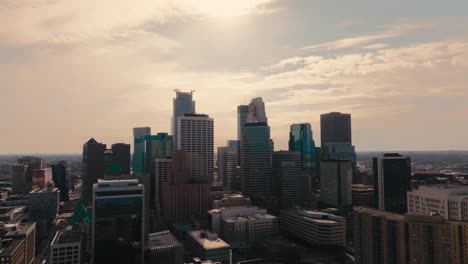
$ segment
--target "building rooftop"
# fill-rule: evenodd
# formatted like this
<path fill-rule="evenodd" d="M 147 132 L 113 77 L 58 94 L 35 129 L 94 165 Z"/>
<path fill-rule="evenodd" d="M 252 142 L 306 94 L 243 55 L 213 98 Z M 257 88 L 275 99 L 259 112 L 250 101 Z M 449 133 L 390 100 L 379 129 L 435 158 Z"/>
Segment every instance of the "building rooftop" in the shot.
<path fill-rule="evenodd" d="M 426 192 L 435 193 L 433 192 L 442 193 L 448 195 L 464 196 L 468 196 L 468 186 L 464 185 L 454 184 L 435 184 L 433 185 L 421 185 L 418 189 L 414 189 L 412 192 Z"/>
<path fill-rule="evenodd" d="M 178 240 L 167 230 L 159 232 L 149 234 L 148 238 L 148 242 L 146 244 L 146 248 L 152 250 L 158 250 L 165 249 L 182 246 Z"/>
<path fill-rule="evenodd" d="M 23 239 L 4 239 L 0 241 L 1 245 L 0 254 L 1 257 L 6 257 L 11 256 L 12 253 L 20 246 L 23 241 Z"/>
<path fill-rule="evenodd" d="M 78 231 L 74 230 L 73 231 L 71 225 L 64 230 L 61 230 L 57 231 L 51 244 L 52 245 L 62 244 L 73 243 L 81 242 L 81 233 Z"/>
<path fill-rule="evenodd" d="M 99 179 L 97 184 L 94 184 L 94 188 L 103 188 L 122 187 L 141 186 L 142 186 L 138 181 L 137 179 L 123 179 L 119 180 L 117 179 L 109 180 L 105 180 Z"/>
<path fill-rule="evenodd" d="M 196 231 L 192 231 L 188 232 L 189 237 L 190 236 L 196 241 L 206 250 L 218 249 L 227 248 L 231 248 L 229 247 L 231 246 L 221 239 L 217 237 L 217 235 L 218 234 L 203 230 L 194 230 Z"/>
<path fill-rule="evenodd" d="M 384 217 L 395 220 L 399 220 L 404 221 L 404 215 L 386 211 L 383 211 L 373 208 L 359 206 L 355 206 L 353 209 L 354 212 L 367 213 L 377 217 Z"/>
<path fill-rule="evenodd" d="M 344 218 L 331 214 L 323 212 L 317 211 L 308 210 L 300 209 L 287 209 L 285 210 L 281 210 L 281 213 L 283 213 L 295 215 L 299 217 L 303 217 L 305 220 L 322 224 L 334 224 L 344 222 Z"/>
<path fill-rule="evenodd" d="M 254 215 L 241 216 L 243 215 L 233 216 L 223 217 L 223 220 L 229 223 L 232 223 L 242 221 L 246 221 L 250 220 L 250 221 L 266 219 L 275 219 L 278 217 L 268 214 L 252 214 Z"/>
<path fill-rule="evenodd" d="M 48 193 L 49 192 L 56 192 L 60 189 L 56 188 L 45 188 L 43 189 L 35 189 L 30 192 L 30 194 Z"/>
<path fill-rule="evenodd" d="M 31 232 L 36 229 L 36 223 L 34 222 L 30 222 L 32 223 L 23 223 L 16 225 L 15 229 L 11 231 L 6 234 L 7 238 L 8 236 L 23 235 L 27 235 Z"/>

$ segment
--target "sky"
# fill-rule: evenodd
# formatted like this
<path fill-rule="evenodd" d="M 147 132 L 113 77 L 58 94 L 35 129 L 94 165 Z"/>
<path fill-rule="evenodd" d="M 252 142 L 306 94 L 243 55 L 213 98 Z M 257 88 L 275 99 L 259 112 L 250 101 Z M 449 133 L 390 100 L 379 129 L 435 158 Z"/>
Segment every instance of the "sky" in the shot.
<path fill-rule="evenodd" d="M 103 0 L 1 0 L 0 8 L 0 153 L 80 153 L 85 142 L 92 137 L 109 145 L 118 142 L 132 143 L 132 127 L 150 126 L 153 132 L 170 132 L 174 88 L 184 91 L 193 90 L 198 112 L 208 114 L 215 119 L 215 146 L 221 146 L 237 136 L 236 105 L 247 104 L 253 97 L 263 97 L 276 150 L 286 149 L 290 124 L 308 122 L 312 124 L 315 142 L 320 142 L 320 114 L 335 111 L 351 113 L 353 141 L 357 151 L 412 150 L 468 150 L 468 1 L 404 0 L 381 1 L 369 0 L 345 1 L 325 0 Z"/>

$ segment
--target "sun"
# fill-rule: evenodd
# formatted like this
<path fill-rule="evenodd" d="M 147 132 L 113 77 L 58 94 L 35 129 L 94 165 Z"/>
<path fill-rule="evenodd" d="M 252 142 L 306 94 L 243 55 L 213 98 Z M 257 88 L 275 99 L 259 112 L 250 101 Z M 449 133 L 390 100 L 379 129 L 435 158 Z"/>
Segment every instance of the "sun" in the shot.
<path fill-rule="evenodd" d="M 188 0 L 189 5 L 198 12 L 204 15 L 212 17 L 235 17 L 243 15 L 253 11 L 257 6 L 268 1 L 264 0 Z"/>

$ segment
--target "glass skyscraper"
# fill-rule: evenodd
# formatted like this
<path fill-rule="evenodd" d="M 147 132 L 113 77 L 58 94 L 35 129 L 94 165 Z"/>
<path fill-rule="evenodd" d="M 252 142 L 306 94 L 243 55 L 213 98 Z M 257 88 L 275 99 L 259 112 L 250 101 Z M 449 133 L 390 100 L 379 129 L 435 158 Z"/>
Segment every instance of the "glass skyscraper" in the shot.
<path fill-rule="evenodd" d="M 315 146 L 315 142 L 313 138 L 313 134 L 310 123 L 302 123 L 300 124 L 294 124 L 290 126 L 289 151 L 296 151 L 301 153 L 301 157 L 302 165 L 303 169 L 311 173 L 312 177 L 317 175 Z"/>
<path fill-rule="evenodd" d="M 239 105 L 237 109 L 237 137 L 239 141 L 242 139 L 242 130 L 244 126 L 247 121 L 249 109 L 249 106 L 247 105 Z"/>
<path fill-rule="evenodd" d="M 151 134 L 151 128 L 149 127 L 140 127 L 138 128 L 133 128 L 134 142 L 133 165 L 133 174 L 136 175 L 143 174 L 145 171 L 144 166 L 145 168 L 145 136 L 147 136 Z"/>

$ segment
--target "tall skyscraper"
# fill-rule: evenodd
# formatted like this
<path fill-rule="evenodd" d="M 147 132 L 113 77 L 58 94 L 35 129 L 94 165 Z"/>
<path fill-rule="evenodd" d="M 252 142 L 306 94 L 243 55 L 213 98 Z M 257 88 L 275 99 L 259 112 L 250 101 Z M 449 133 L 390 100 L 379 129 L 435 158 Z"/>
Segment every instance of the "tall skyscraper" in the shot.
<path fill-rule="evenodd" d="M 407 192 L 411 191 L 411 160 L 409 157 L 405 157 L 396 153 L 387 153 L 380 157 L 373 157 L 373 167 L 375 198 L 378 204 L 378 209 L 398 213 L 403 213 L 407 212 Z"/>
<path fill-rule="evenodd" d="M 214 120 L 207 115 L 201 114 L 185 114 L 184 116 L 178 117 L 178 124 L 177 149 L 185 152 L 187 156 L 188 167 L 191 171 L 191 181 L 194 182 L 204 183 L 209 182 L 213 179 L 214 159 Z"/>
<path fill-rule="evenodd" d="M 342 209 L 343 208 L 352 206 L 352 182 L 353 170 L 351 161 L 339 160 L 325 160 L 320 163 L 321 178 L 320 183 L 320 201 L 327 206 L 331 206 Z"/>
<path fill-rule="evenodd" d="M 315 143 L 312 132 L 311 125 L 308 123 L 304 123 L 300 124 L 294 124 L 290 126 L 289 143 L 289 151 L 296 151 L 301 153 L 302 168 L 304 172 L 304 183 L 306 192 L 311 193 L 314 187 L 318 173 L 316 151 Z"/>
<path fill-rule="evenodd" d="M 104 162 L 104 153 L 106 150 L 106 144 L 102 144 L 97 142 L 93 137 L 83 145 L 82 177 L 82 199 L 85 199 L 90 204 L 92 200 L 92 190 L 93 184 L 97 182 L 98 178 L 103 178 L 105 173 L 106 169 Z"/>
<path fill-rule="evenodd" d="M 244 126 L 247 122 L 249 110 L 249 106 L 247 105 L 239 105 L 237 109 L 237 140 L 240 141 L 241 141 L 242 137 L 242 130 Z"/>
<path fill-rule="evenodd" d="M 247 123 L 255 123 L 257 122 L 264 123 L 268 124 L 268 118 L 267 118 L 265 109 L 265 105 L 262 98 L 261 97 L 257 97 L 257 98 L 252 99 L 249 105 L 248 106 L 248 110 Z"/>
<path fill-rule="evenodd" d="M 130 175 L 130 158 L 131 154 L 130 148 L 130 144 L 118 143 L 114 144 L 112 144 L 111 149 L 113 153 L 114 161 L 120 166 L 121 172 L 119 172 L 123 175 Z"/>
<path fill-rule="evenodd" d="M 173 100 L 173 106 L 172 127 L 172 131 L 173 138 L 174 150 L 178 150 L 178 137 L 179 133 L 178 130 L 178 117 L 182 117 L 187 113 L 191 114 L 196 112 L 195 103 L 193 99 L 193 91 L 189 92 L 182 92 L 178 90 L 175 90 L 177 96 Z"/>
<path fill-rule="evenodd" d="M 328 143 L 343 143 L 352 144 L 351 123 L 351 115 L 338 112 L 330 112 L 332 113 L 322 114 L 321 117 L 321 147 L 325 146 L 327 142 Z"/>
<path fill-rule="evenodd" d="M 281 209 L 286 209 L 301 204 L 301 200 L 303 193 L 303 176 L 301 160 L 301 152 L 279 151 L 274 152 L 272 157 L 273 171 L 273 191 L 279 199 L 279 204 Z"/>
<path fill-rule="evenodd" d="M 164 187 L 167 183 L 172 170 L 171 162 L 171 158 L 159 158 L 154 160 L 154 178 L 154 185 L 151 190 L 155 192 L 151 196 L 155 201 L 155 207 L 157 215 L 164 215 Z"/>
<path fill-rule="evenodd" d="M 166 133 L 157 133 L 157 135 L 151 135 L 145 136 L 146 152 L 146 163 L 145 167 L 146 173 L 150 173 L 155 170 L 151 165 L 155 159 L 162 159 L 170 157 L 173 151 L 173 136 L 169 135 Z"/>
<path fill-rule="evenodd" d="M 70 183 L 70 176 L 67 167 L 66 161 L 61 161 L 57 163 L 52 165 L 51 164 L 52 172 L 52 176 L 55 186 L 59 189 L 60 193 L 60 201 L 68 201 L 69 199 Z"/>
<path fill-rule="evenodd" d="M 145 167 L 145 136 L 147 136 L 151 134 L 151 128 L 149 127 L 140 127 L 138 128 L 133 128 L 134 143 L 133 162 L 133 174 L 136 175 L 141 174 L 145 172 L 144 165 Z"/>
<path fill-rule="evenodd" d="M 91 237 L 92 263 L 113 263 L 117 264 L 138 263 L 143 263 L 144 244 L 145 234 L 145 198 L 143 185 L 139 184 L 137 179 L 131 180 L 110 180 L 112 181 L 101 180 L 93 186 L 93 205 Z"/>
<path fill-rule="evenodd" d="M 255 123 L 246 123 L 243 130 L 243 137 L 241 143 L 241 172 L 242 190 L 246 195 L 251 197 L 256 193 L 266 193 L 271 192 L 272 178 L 272 154 L 273 148 L 270 136 L 270 128 L 266 123 L 260 122 Z"/>
<path fill-rule="evenodd" d="M 218 147 L 217 156 L 218 177 L 222 179 L 224 187 L 229 188 L 231 187 L 231 181 L 234 176 L 236 169 L 238 165 L 237 156 L 237 151 L 229 147 Z"/>
<path fill-rule="evenodd" d="M 241 147 L 240 140 L 228 140 L 227 145 L 228 147 L 236 152 L 237 164 L 239 167 L 240 165 L 240 151 Z"/>

